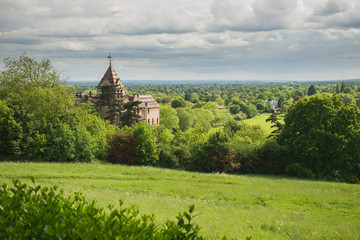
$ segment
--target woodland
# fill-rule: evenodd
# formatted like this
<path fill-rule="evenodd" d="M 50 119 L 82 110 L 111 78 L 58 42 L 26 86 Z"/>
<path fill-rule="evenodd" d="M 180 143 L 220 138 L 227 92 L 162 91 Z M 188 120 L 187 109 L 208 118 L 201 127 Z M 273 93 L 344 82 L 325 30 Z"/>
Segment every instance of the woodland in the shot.
<path fill-rule="evenodd" d="M 115 164 L 142 165 L 202 172 L 223 172 L 235 174 L 255 173 L 260 174 L 285 175 L 303 178 L 359 183 L 360 179 L 360 81 L 308 82 L 283 82 L 186 84 L 161 84 L 131 85 L 127 86 L 127 94 L 139 93 L 152 95 L 160 105 L 160 126 L 151 126 L 139 120 L 136 115 L 127 114 L 128 120 L 115 126 L 102 116 L 98 105 L 89 102 L 81 103 L 75 100 L 75 93 L 88 94 L 96 94 L 96 86 L 73 86 L 66 83 L 52 65 L 49 59 L 38 60 L 24 54 L 18 57 L 4 59 L 5 68 L 0 75 L 0 158 L 4 161 L 62 162 L 110 162 Z M 273 128 L 271 133 L 266 132 L 261 125 L 252 125 L 244 123 L 244 119 L 250 119 L 262 114 L 269 114 L 267 121 L 271 123 Z M 114 106 L 118 115 L 133 111 L 130 105 L 128 109 Z"/>

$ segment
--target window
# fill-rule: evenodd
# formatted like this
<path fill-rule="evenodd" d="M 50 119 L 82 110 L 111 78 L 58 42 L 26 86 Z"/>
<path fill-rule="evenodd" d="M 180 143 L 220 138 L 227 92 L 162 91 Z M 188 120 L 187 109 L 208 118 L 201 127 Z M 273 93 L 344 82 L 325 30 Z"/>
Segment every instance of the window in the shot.
<path fill-rule="evenodd" d="M 159 123 L 159 118 L 157 116 L 157 126 Z"/>
<path fill-rule="evenodd" d="M 154 118 L 152 118 L 152 125 L 154 125 Z"/>

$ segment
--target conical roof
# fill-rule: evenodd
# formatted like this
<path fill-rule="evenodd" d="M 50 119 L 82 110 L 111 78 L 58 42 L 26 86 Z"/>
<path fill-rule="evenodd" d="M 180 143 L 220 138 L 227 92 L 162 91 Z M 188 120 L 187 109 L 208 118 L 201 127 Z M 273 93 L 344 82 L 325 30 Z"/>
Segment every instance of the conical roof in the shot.
<path fill-rule="evenodd" d="M 105 81 L 106 83 L 106 79 L 111 85 L 120 85 L 120 87 L 124 87 L 124 86 L 121 81 L 121 80 L 116 73 L 112 66 L 110 65 L 103 77 L 98 85 L 98 87 L 99 87 L 104 84 Z"/>

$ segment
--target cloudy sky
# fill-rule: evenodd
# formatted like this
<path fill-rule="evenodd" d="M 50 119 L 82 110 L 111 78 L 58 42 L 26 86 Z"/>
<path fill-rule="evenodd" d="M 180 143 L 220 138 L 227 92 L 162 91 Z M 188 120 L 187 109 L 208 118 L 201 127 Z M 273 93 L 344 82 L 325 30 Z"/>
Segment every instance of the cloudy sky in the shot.
<path fill-rule="evenodd" d="M 71 80 L 99 80 L 108 66 L 107 55 L 111 52 L 113 58 L 113 65 L 120 78 L 127 80 L 194 80 L 198 79 L 257 80 L 319 80 L 360 78 L 360 0 L 60 0 L 0 0 L 0 58 L 18 56 L 25 50 L 29 55 L 40 58 L 49 57 L 55 67 Z"/>

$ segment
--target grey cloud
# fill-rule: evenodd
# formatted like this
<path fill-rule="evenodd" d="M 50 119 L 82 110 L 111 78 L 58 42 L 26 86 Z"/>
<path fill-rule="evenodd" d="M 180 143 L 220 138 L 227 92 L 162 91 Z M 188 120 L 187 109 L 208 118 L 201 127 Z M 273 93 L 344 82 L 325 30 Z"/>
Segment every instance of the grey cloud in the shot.
<path fill-rule="evenodd" d="M 351 8 L 351 4 L 350 1 L 345 0 L 341 1 L 337 0 L 328 0 L 323 3 L 325 4 L 318 6 L 320 7 L 315 8 L 315 15 L 322 16 L 326 16 L 335 14 L 347 11 L 348 10 Z"/>
<path fill-rule="evenodd" d="M 181 73 L 189 79 L 195 72 L 197 77 L 216 72 L 219 76 L 239 72 L 253 76 L 288 73 L 307 74 L 317 71 L 331 71 L 337 67 L 341 70 L 358 68 L 360 43 L 360 19 L 359 0 L 336 1 L 310 0 L 297 1 L 293 0 L 198 0 L 174 0 L 170 1 L 156 0 L 120 0 L 89 1 L 65 0 L 61 1 L 29 0 L 2 0 L 0 11 L 0 57 L 15 55 L 25 50 L 30 54 L 45 56 L 53 59 L 54 63 L 72 71 L 91 71 L 87 75 L 94 75 L 100 63 L 107 65 L 106 55 L 110 52 L 123 64 L 132 78 L 153 74 L 160 72 L 168 72 L 170 76 Z M 82 76 L 81 72 L 69 75 Z M 103 74 L 101 66 L 99 75 Z"/>
<path fill-rule="evenodd" d="M 259 1 L 241 0 L 216 0 L 211 7 L 212 12 L 214 16 L 213 22 L 209 24 L 208 28 L 211 30 L 221 31 L 225 29 L 241 31 L 265 31 L 288 28 L 297 21 L 295 12 L 296 8 L 296 1 L 292 0 L 279 0 L 269 1 L 263 0 Z"/>
<path fill-rule="evenodd" d="M 321 29 L 337 27 L 338 28 L 360 28 L 360 1 L 356 0 L 342 0 L 344 1 L 336 0 L 328 0 L 328 1 L 317 3 L 316 1 L 313 7 L 313 14 L 308 16 L 308 21 L 312 22 L 317 24 L 318 28 L 323 28 Z"/>

